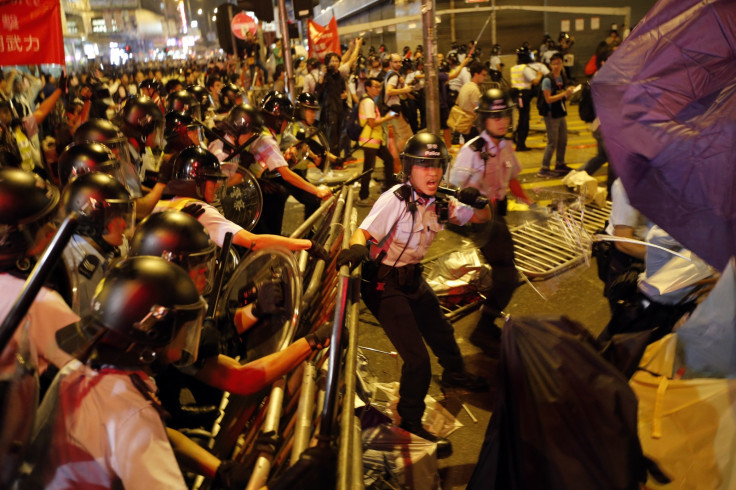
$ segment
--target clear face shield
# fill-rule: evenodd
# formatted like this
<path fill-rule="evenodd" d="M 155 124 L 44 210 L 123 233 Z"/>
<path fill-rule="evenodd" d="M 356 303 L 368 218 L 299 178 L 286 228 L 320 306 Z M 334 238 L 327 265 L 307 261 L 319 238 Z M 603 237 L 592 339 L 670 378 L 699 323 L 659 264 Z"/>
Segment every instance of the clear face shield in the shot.
<path fill-rule="evenodd" d="M 199 301 L 193 305 L 181 306 L 175 306 L 176 320 L 177 324 L 183 323 L 175 335 L 173 340 L 169 346 L 169 350 L 173 355 L 172 364 L 179 368 L 192 365 L 197 360 L 203 319 L 206 313 L 207 303 L 200 297 Z"/>
<path fill-rule="evenodd" d="M 120 171 L 122 178 L 121 182 L 134 199 L 142 196 L 142 192 L 139 178 L 134 165 L 133 165 L 126 138 L 122 134 L 119 138 L 111 139 L 101 142 L 110 149 L 115 156 L 119 163 Z M 117 180 L 117 175 L 113 175 Z"/>
<path fill-rule="evenodd" d="M 184 257 L 180 257 L 166 251 L 162 252 L 162 258 L 170 262 L 175 263 L 188 271 L 190 277 L 194 283 L 200 295 L 205 296 L 212 292 L 212 288 L 214 281 L 215 264 L 217 249 L 213 242 L 207 249 L 201 252 L 189 254 Z"/>
<path fill-rule="evenodd" d="M 206 179 L 200 184 L 199 188 L 202 195 L 201 198 L 207 203 L 217 207 L 219 206 L 223 198 L 225 189 L 226 177 L 218 178 L 211 177 Z"/>
<path fill-rule="evenodd" d="M 204 134 L 203 128 L 196 124 L 191 124 L 186 126 L 186 131 L 187 135 L 194 145 L 199 146 L 206 147 L 206 140 Z"/>
<path fill-rule="evenodd" d="M 131 239 L 135 226 L 135 200 L 110 200 L 105 201 L 103 228 L 102 238 L 109 244 L 117 247 L 123 244 L 124 238 Z"/>
<path fill-rule="evenodd" d="M 164 121 L 156 122 L 156 123 L 153 129 L 146 138 L 146 147 L 150 148 L 154 150 L 162 150 L 165 146 L 165 141 L 164 132 L 165 134 Z"/>
<path fill-rule="evenodd" d="M 485 129 L 490 135 L 499 138 L 513 132 L 513 108 L 509 108 L 504 110 L 496 111 L 484 115 L 483 119 L 483 126 L 481 130 Z"/>

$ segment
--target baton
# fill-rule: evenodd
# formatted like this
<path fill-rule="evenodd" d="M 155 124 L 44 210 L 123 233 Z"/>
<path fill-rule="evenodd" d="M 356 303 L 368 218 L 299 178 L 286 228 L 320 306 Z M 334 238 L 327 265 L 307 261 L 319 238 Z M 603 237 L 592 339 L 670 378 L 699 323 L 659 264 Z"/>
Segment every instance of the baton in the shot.
<path fill-rule="evenodd" d="M 228 258 L 234 236 L 232 232 L 227 232 L 224 238 L 223 244 L 219 258 L 219 267 L 214 279 L 213 292 L 209 302 L 206 316 L 211 317 L 216 313 L 223 284 L 227 260 Z"/>
<path fill-rule="evenodd" d="M 256 139 L 260 136 L 260 133 L 256 133 L 248 139 L 245 143 L 234 149 L 233 153 L 224 159 L 223 162 L 228 162 L 237 156 L 238 156 Z"/>

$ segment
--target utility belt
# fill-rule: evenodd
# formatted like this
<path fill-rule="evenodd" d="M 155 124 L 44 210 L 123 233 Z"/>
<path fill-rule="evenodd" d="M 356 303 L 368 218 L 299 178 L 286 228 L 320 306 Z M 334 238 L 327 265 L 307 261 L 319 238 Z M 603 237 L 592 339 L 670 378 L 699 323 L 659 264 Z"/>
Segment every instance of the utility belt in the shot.
<path fill-rule="evenodd" d="M 379 264 L 375 261 L 368 261 L 363 266 L 363 279 L 368 281 L 377 283 L 377 289 L 382 289 L 386 283 L 394 284 L 403 289 L 414 290 L 418 287 L 421 281 L 424 267 L 421 263 L 410 264 L 399 267 L 394 267 L 384 264 Z"/>

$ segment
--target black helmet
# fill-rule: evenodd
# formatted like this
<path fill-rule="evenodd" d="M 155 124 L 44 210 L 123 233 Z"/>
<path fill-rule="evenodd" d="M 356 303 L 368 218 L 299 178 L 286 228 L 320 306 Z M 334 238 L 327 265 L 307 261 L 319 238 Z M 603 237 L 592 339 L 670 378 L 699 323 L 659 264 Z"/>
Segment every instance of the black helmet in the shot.
<path fill-rule="evenodd" d="M 439 71 L 445 73 L 449 73 L 451 70 L 450 64 L 445 60 L 443 60 L 439 65 Z"/>
<path fill-rule="evenodd" d="M 262 101 L 262 112 L 283 119 L 289 120 L 293 117 L 294 107 L 287 94 L 282 93 L 275 91 L 269 91 Z"/>
<path fill-rule="evenodd" d="M 197 146 L 192 146 L 181 151 L 175 158 L 173 166 L 173 179 L 180 180 L 195 180 L 197 181 L 209 179 L 225 179 L 228 177 L 221 170 L 219 161 L 216 156 L 207 150 Z"/>
<path fill-rule="evenodd" d="M 193 282 L 183 269 L 159 257 L 140 256 L 127 258 L 111 268 L 99 285 L 92 302 L 90 312 L 84 319 L 57 332 L 57 343 L 65 351 L 85 361 L 123 366 L 133 366 L 149 364 L 155 361 L 160 351 L 166 347 L 186 328 L 182 358 L 175 364 L 183 366 L 196 360 L 201 323 L 206 307 Z"/>
<path fill-rule="evenodd" d="M 302 92 L 297 98 L 297 106 L 300 108 L 304 108 L 318 110 L 320 109 L 319 100 L 314 94 L 306 92 Z"/>
<path fill-rule="evenodd" d="M 408 58 L 404 58 L 402 61 L 402 67 L 405 71 L 409 71 L 413 70 L 413 64 L 412 59 Z"/>
<path fill-rule="evenodd" d="M 456 52 L 452 52 L 448 54 L 446 58 L 448 62 L 452 65 L 456 65 L 459 64 L 459 60 L 458 56 Z"/>
<path fill-rule="evenodd" d="M 145 137 L 151 134 L 155 130 L 157 126 L 162 126 L 164 118 L 158 105 L 150 98 L 146 96 L 138 96 L 138 97 L 127 99 L 121 111 L 121 117 L 124 125 L 123 130 L 130 129 L 137 133 L 133 136 L 141 136 Z"/>
<path fill-rule="evenodd" d="M 122 242 L 123 234 L 127 231 L 132 231 L 134 226 L 135 212 L 135 201 L 131 199 L 129 192 L 113 177 L 104 173 L 94 172 L 81 175 L 70 181 L 64 189 L 61 198 L 61 209 L 65 216 L 75 211 L 80 215 L 77 231 L 80 235 L 87 236 L 98 241 L 102 239 L 112 246 L 119 246 Z"/>
<path fill-rule="evenodd" d="M 166 211 L 159 213 L 154 213 L 146 218 L 139 224 L 131 241 L 130 256 L 145 255 L 151 255 L 161 257 L 184 268 L 195 283 L 200 294 L 206 295 L 211 292 L 214 275 L 214 267 L 217 249 L 202 224 L 195 218 L 188 214 L 178 211 Z"/>
<path fill-rule="evenodd" d="M 212 106 L 212 100 L 209 93 L 206 88 L 200 85 L 189 85 L 186 90 L 193 95 L 200 106 L 201 112 L 204 113 L 208 108 Z"/>
<path fill-rule="evenodd" d="M 220 163 L 216 156 L 207 150 L 197 146 L 191 146 L 178 153 L 174 159 L 172 179 L 168 185 L 168 191 L 176 195 L 203 199 L 209 202 L 217 201 L 221 196 L 217 193 L 208 200 L 205 193 L 207 180 L 227 180 L 227 175 L 223 174 L 220 167 Z M 221 185 L 215 192 L 222 192 L 223 188 Z"/>
<path fill-rule="evenodd" d="M 90 141 L 79 143 L 72 143 L 63 150 L 58 159 L 59 180 L 63 187 L 76 176 L 92 172 L 102 172 L 110 175 L 116 178 L 122 184 L 124 184 L 124 178 L 120 168 L 120 164 L 110 149 L 104 144 Z"/>
<path fill-rule="evenodd" d="M 224 84 L 219 93 L 220 112 L 228 112 L 233 106 L 243 103 L 244 93 L 238 86 L 233 83 Z"/>
<path fill-rule="evenodd" d="M 491 50 L 491 55 L 497 56 L 501 54 L 501 45 L 497 43 L 495 44 L 494 44 Z"/>
<path fill-rule="evenodd" d="M 185 112 L 199 119 L 201 118 L 201 110 L 199 102 L 193 94 L 186 90 L 179 90 L 181 91 L 174 92 L 168 95 L 167 100 L 167 109 L 170 111 Z"/>
<path fill-rule="evenodd" d="M 441 138 L 432 133 L 426 132 L 422 132 L 414 135 L 407 141 L 400 155 L 402 166 L 402 170 L 405 179 L 409 177 L 413 166 L 440 168 L 444 168 L 450 160 L 450 157 L 444 142 Z"/>
<path fill-rule="evenodd" d="M 57 188 L 37 175 L 17 168 L 0 168 L 0 265 L 9 265 L 24 257 L 26 253 L 34 244 L 37 231 L 48 222 L 53 215 L 53 211 L 59 202 L 59 192 Z"/>
<path fill-rule="evenodd" d="M 509 92 L 498 88 L 492 88 L 485 91 L 481 96 L 476 111 L 481 117 L 491 116 L 502 117 L 511 117 L 513 109 L 515 105 L 512 100 Z"/>
<path fill-rule="evenodd" d="M 519 64 L 524 63 L 528 63 L 532 61 L 531 54 L 530 50 L 528 46 L 528 43 L 524 43 L 524 44 L 516 50 L 517 57 L 517 61 Z"/>
<path fill-rule="evenodd" d="M 227 132 L 236 137 L 248 133 L 257 133 L 262 130 L 263 122 L 261 115 L 257 109 L 249 104 L 240 104 L 231 109 L 223 123 Z"/>
<path fill-rule="evenodd" d="M 172 111 L 167 112 L 165 119 L 165 128 L 164 135 L 166 139 L 168 139 L 183 128 L 185 128 L 193 123 L 193 118 L 185 112 L 181 111 Z"/>
<path fill-rule="evenodd" d="M 114 171 L 102 170 L 116 177 L 131 193 L 132 197 L 138 197 L 141 195 L 140 184 L 134 165 L 131 163 L 131 159 L 125 134 L 113 123 L 104 119 L 91 119 L 80 125 L 74 134 L 74 143 L 96 142 L 100 143 L 107 147 L 113 154 L 119 165 L 119 174 Z M 62 177 L 60 166 L 60 178 Z M 61 181 L 66 185 L 66 181 Z"/>

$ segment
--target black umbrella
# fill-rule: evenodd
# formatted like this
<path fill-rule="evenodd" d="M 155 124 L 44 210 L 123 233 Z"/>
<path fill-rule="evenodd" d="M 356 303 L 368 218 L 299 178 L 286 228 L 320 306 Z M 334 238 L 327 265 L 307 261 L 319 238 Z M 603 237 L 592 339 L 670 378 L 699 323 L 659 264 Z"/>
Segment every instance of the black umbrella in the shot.
<path fill-rule="evenodd" d="M 592 86 L 595 105 L 610 161 L 622 181 L 633 206 L 714 267 L 721 271 L 736 250 L 736 153 L 734 149 L 736 142 L 736 9 L 730 0 L 660 0 L 636 27 L 593 79 Z"/>

